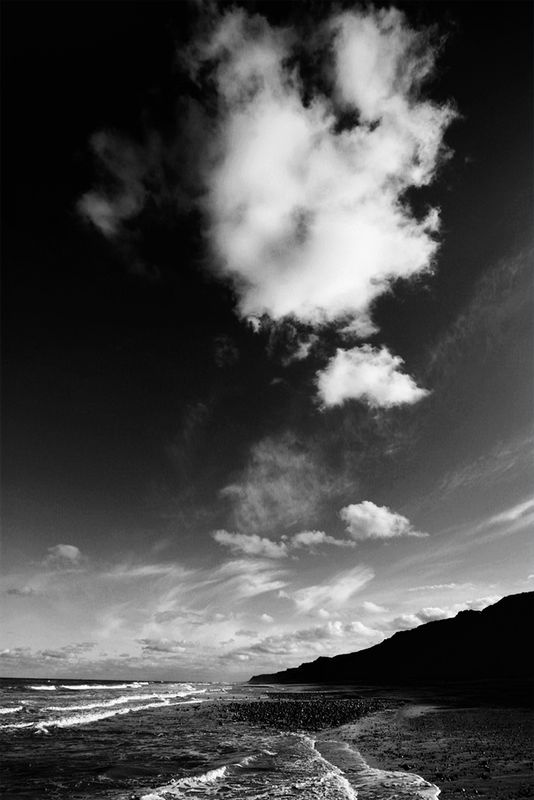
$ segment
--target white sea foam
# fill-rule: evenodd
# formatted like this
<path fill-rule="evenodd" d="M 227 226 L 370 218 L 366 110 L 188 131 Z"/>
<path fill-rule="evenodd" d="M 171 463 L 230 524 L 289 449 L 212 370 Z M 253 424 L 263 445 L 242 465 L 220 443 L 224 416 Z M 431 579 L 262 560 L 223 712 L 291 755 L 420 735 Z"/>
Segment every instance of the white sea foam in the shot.
<path fill-rule="evenodd" d="M 119 715 L 124 715 L 129 713 L 142 711 L 153 708 L 159 708 L 179 705 L 182 703 L 165 701 L 149 703 L 137 706 L 96 711 L 93 713 L 82 713 L 50 718 L 27 723 L 17 723 L 1 725 L 0 729 L 10 729 L 27 728 L 31 727 L 40 732 L 45 732 L 50 728 L 68 728 L 80 725 L 85 725 Z"/>
<path fill-rule="evenodd" d="M 30 685 L 28 688 L 32 690 L 41 691 L 55 691 L 57 687 L 54 685 L 50 685 L 46 684 L 48 685 Z"/>
<path fill-rule="evenodd" d="M 350 778 L 350 786 L 356 798 L 359 791 L 370 800 L 379 800 L 384 797 L 393 798 L 397 800 L 436 800 L 440 793 L 440 788 L 414 773 L 376 769 L 369 766 L 358 751 L 345 742 L 321 740 L 319 746 L 323 752 L 335 761 L 340 760 Z"/>
<path fill-rule="evenodd" d="M 326 771 L 319 777 L 318 784 L 325 789 L 325 797 L 331 798 L 338 797 L 346 798 L 346 800 L 357 800 L 357 793 L 341 769 L 337 766 L 326 759 L 316 748 L 316 740 L 306 735 L 299 735 L 302 739 L 313 752 L 314 756 L 322 765 Z"/>
<path fill-rule="evenodd" d="M 19 729 L 32 727 L 36 724 L 33 722 L 26 722 L 24 723 L 12 723 L 4 725 L 0 725 L 0 729 Z"/>
<path fill-rule="evenodd" d="M 191 776 L 175 780 L 168 784 L 157 788 L 151 791 L 147 794 L 141 796 L 141 800 L 164 800 L 168 796 L 181 798 L 187 795 L 183 794 L 189 790 L 199 789 L 214 783 L 224 777 L 227 770 L 227 766 L 223 766 L 216 769 L 211 770 L 196 776 Z"/>
<path fill-rule="evenodd" d="M 131 682 L 133 683 L 113 684 L 95 684 L 61 685 L 60 688 L 69 691 L 82 691 L 105 690 L 111 691 L 121 689 L 137 688 L 143 685 L 148 685 L 145 681 L 144 683 L 138 682 Z"/>
<path fill-rule="evenodd" d="M 20 706 L 10 707 L 0 707 L 0 715 L 4 715 L 18 712 L 19 711 L 23 710 L 23 705 L 18 705 Z"/>
<path fill-rule="evenodd" d="M 159 700 L 163 701 L 173 699 L 180 697 L 187 697 L 194 693 L 202 694 L 207 690 L 203 689 L 196 692 L 189 691 L 162 693 L 152 693 L 133 695 L 124 695 L 108 700 L 103 700 L 77 705 L 48 706 L 45 710 L 50 711 L 81 711 L 99 708 L 104 708 L 113 707 L 136 701 Z M 202 702 L 200 700 L 188 702 Z M 188 701 L 184 701 L 184 705 Z"/>

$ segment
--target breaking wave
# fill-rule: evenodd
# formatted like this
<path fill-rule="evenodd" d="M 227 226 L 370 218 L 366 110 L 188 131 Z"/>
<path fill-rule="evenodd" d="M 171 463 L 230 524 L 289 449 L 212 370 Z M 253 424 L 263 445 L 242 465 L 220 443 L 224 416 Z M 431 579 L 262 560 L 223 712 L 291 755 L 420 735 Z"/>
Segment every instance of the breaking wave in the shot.
<path fill-rule="evenodd" d="M 141 686 L 148 685 L 148 682 L 130 682 L 132 683 L 114 684 L 67 684 L 59 686 L 61 689 L 69 691 L 83 691 L 106 690 L 113 690 L 122 689 L 137 688 Z"/>
<path fill-rule="evenodd" d="M 30 690 L 41 691 L 54 691 L 58 688 L 54 685 L 51 685 L 47 684 L 45 685 L 31 685 L 28 687 Z"/>
<path fill-rule="evenodd" d="M 196 776 L 191 776 L 173 781 L 169 784 L 160 787 L 148 793 L 141 796 L 141 800 L 165 800 L 165 795 L 178 797 L 183 796 L 183 790 L 193 790 L 200 789 L 221 779 L 225 776 L 227 770 L 227 766 L 218 767 Z"/>
<path fill-rule="evenodd" d="M 142 711 L 153 708 L 159 708 L 180 705 L 180 702 L 170 702 L 166 700 L 158 702 L 146 703 L 141 705 L 123 708 L 102 709 L 93 713 L 80 713 L 30 722 L 0 725 L 0 729 L 12 729 L 33 728 L 37 731 L 41 732 L 45 732 L 50 728 L 67 728 L 82 725 L 86 725 L 101 720 L 116 716 Z"/>

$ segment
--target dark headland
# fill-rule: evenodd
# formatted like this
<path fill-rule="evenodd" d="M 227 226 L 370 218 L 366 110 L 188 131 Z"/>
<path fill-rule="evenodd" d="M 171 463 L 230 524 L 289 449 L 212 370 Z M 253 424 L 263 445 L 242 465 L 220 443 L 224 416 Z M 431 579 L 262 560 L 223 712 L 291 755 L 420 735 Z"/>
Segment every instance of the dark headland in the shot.
<path fill-rule="evenodd" d="M 368 683 L 375 685 L 427 684 L 437 681 L 518 681 L 528 683 L 534 676 L 534 591 L 505 597 L 482 611 L 463 610 L 453 618 L 430 622 L 410 630 L 399 632 L 373 647 L 358 652 L 329 657 L 322 657 L 294 668 L 270 674 L 254 675 L 249 682 L 256 684 L 325 684 L 344 685 Z"/>

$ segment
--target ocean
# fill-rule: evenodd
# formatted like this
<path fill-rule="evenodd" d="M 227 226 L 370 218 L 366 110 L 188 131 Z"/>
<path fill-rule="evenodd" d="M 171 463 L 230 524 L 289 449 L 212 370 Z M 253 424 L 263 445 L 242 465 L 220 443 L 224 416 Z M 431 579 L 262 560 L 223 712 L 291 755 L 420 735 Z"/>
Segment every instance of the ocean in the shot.
<path fill-rule="evenodd" d="M 171 798 L 241 798 L 249 800 L 269 800 L 273 798 L 330 798 L 336 800 L 355 798 L 435 798 L 440 789 L 415 775 L 403 772 L 389 773 L 369 767 L 358 751 L 326 731 L 316 735 L 304 732 L 275 730 L 237 720 L 222 720 L 209 709 L 231 697 L 233 703 L 266 697 L 264 688 L 245 685 L 194 683 L 0 679 L 0 746 L 2 750 L 2 790 L 6 798 L 68 798 L 74 800 L 109 798 L 116 800 L 167 800 Z"/>

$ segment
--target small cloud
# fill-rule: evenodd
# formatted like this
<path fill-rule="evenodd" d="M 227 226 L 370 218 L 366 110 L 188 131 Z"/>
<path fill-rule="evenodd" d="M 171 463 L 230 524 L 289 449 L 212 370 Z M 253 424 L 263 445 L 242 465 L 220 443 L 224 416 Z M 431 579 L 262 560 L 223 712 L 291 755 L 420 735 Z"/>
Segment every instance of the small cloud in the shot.
<path fill-rule="evenodd" d="M 446 591 L 456 589 L 473 588 L 473 583 L 464 583 L 448 582 L 450 583 L 428 584 L 411 587 L 406 590 L 409 592 L 436 591 Z"/>
<path fill-rule="evenodd" d="M 79 548 L 73 545 L 65 544 L 59 544 L 48 549 L 48 554 L 44 561 L 44 565 L 59 568 L 71 567 L 80 565 L 82 561 L 82 554 Z"/>
<path fill-rule="evenodd" d="M 398 356 L 392 355 L 386 347 L 374 348 L 369 345 L 363 345 L 349 350 L 338 348 L 334 357 L 330 359 L 326 367 L 317 373 L 318 395 L 324 407 L 338 406 L 351 399 L 364 401 L 372 408 L 384 407 L 389 408 L 400 405 L 416 403 L 428 394 L 427 390 L 418 387 L 410 376 L 400 371 L 404 360 Z"/>
<path fill-rule="evenodd" d="M 364 601 L 362 604 L 362 608 L 366 611 L 370 613 L 385 613 L 388 609 L 382 606 L 371 601 Z"/>
<path fill-rule="evenodd" d="M 69 657 L 68 653 L 62 650 L 56 650 L 46 649 L 39 652 L 40 657 L 46 660 L 63 660 Z"/>
<path fill-rule="evenodd" d="M 263 538 L 256 534 L 250 534 L 232 533 L 225 530 L 218 530 L 212 533 L 212 535 L 215 541 L 222 545 L 230 548 L 233 553 L 242 553 L 246 555 L 257 556 L 277 559 L 287 557 L 287 546 L 284 541 L 278 543 L 266 538 Z"/>
<path fill-rule="evenodd" d="M 425 537 L 429 534 L 415 531 L 408 519 L 384 506 L 380 507 L 369 501 L 364 501 L 358 504 L 351 504 L 341 509 L 339 515 L 346 524 L 346 530 L 355 540 L 378 539 L 389 539 L 401 537 Z"/>
<path fill-rule="evenodd" d="M 445 619 L 454 616 L 454 612 L 449 609 L 445 609 L 436 607 L 426 607 L 414 614 L 404 614 L 397 617 L 391 622 L 391 627 L 396 630 L 405 630 L 413 628 L 425 623 Z"/>
<path fill-rule="evenodd" d="M 269 624 L 273 622 L 274 622 L 274 618 L 270 615 L 266 613 L 263 613 L 260 618 L 263 623 Z"/>
<path fill-rule="evenodd" d="M 290 542 L 290 546 L 295 549 L 304 548 L 308 548 L 313 551 L 314 548 L 318 546 L 328 544 L 341 547 L 354 547 L 356 543 L 352 540 L 340 539 L 327 534 L 324 531 L 312 530 L 310 531 L 303 531 L 292 536 Z"/>
<path fill-rule="evenodd" d="M 471 610 L 480 611 L 487 607 L 496 603 L 502 599 L 502 595 L 497 594 L 481 597 L 461 604 L 457 604 L 456 610 L 461 610 L 466 609 Z"/>
<path fill-rule="evenodd" d="M 172 654 L 184 652 L 194 646 L 194 643 L 183 640 L 171 640 L 164 638 L 159 639 L 151 638 L 143 638 L 135 640 L 141 645 L 143 654 L 147 654 L 151 655 L 158 654 Z"/>
<path fill-rule="evenodd" d="M 91 140 L 91 147 L 96 157 L 118 189 L 107 192 L 99 191 L 91 191 L 82 196 L 78 202 L 77 209 L 81 216 L 89 220 L 106 238 L 113 238 L 118 235 L 124 222 L 139 214 L 143 207 L 146 194 L 143 179 L 147 170 L 146 155 L 141 148 L 136 147 L 133 143 L 108 132 L 103 131 L 94 135 Z"/>
<path fill-rule="evenodd" d="M 35 590 L 27 586 L 21 587 L 13 587 L 6 590 L 5 593 L 6 595 L 22 597 L 26 597 L 33 596 L 36 594 Z"/>

